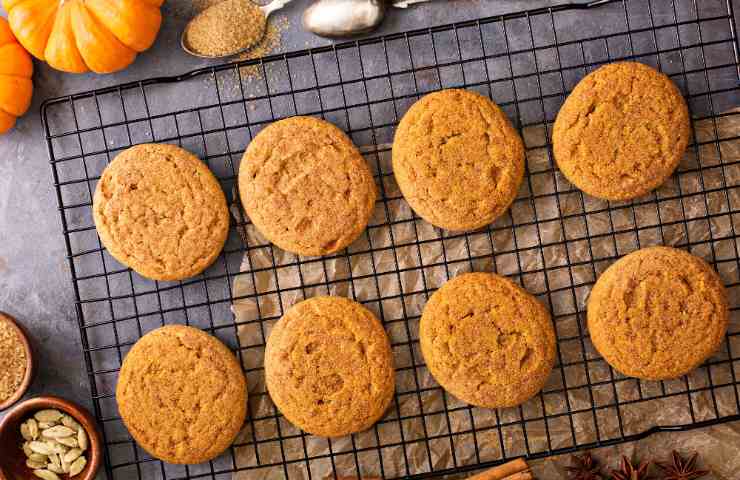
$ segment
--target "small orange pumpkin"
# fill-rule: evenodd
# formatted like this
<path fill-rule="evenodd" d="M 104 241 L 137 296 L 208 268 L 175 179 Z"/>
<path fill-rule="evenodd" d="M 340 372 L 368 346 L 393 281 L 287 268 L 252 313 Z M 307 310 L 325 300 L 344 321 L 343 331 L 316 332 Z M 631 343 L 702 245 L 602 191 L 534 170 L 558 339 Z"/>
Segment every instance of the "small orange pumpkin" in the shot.
<path fill-rule="evenodd" d="M 14 126 L 17 118 L 24 114 L 30 106 L 33 90 L 32 80 L 33 66 L 31 57 L 18 42 L 11 31 L 7 21 L 0 16 L 0 135 Z"/>
<path fill-rule="evenodd" d="M 162 18 L 160 10 L 163 0 L 2 0 L 11 28 L 22 45 L 33 55 L 58 70 L 75 73 L 84 73 L 90 71 L 98 73 L 109 73 L 125 69 L 135 60 L 137 54 L 151 47 L 160 29 Z"/>

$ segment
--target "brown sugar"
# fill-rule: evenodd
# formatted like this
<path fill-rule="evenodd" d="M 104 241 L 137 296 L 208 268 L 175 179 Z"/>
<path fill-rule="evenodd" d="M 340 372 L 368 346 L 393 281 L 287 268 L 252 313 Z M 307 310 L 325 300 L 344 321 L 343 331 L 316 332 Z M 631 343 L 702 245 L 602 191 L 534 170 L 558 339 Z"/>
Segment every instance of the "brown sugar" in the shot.
<path fill-rule="evenodd" d="M 281 48 L 282 38 L 282 34 L 290 27 L 290 23 L 287 18 L 278 14 L 274 14 L 266 24 L 263 36 L 249 49 L 239 54 L 233 59 L 237 61 L 244 61 L 261 58 L 271 54 L 275 52 Z M 194 0 L 190 6 L 179 13 L 182 15 L 197 15 L 204 12 L 208 9 L 217 5 L 228 2 L 230 0 Z M 262 65 L 252 65 L 239 68 L 239 75 L 244 83 L 249 83 L 262 78 Z M 262 0 L 252 3 L 263 5 L 267 3 L 266 0 Z"/>
<path fill-rule="evenodd" d="M 200 54 L 212 56 L 224 56 L 233 54 L 257 44 L 265 34 L 267 19 L 259 6 L 248 0 L 225 0 L 204 10 L 191 21 L 185 33 L 185 42 L 192 51 Z"/>
<path fill-rule="evenodd" d="M 0 314 L 0 404 L 6 401 L 20 388 L 26 373 L 26 367 L 27 361 L 25 348 L 21 338 L 12 324 Z"/>
<path fill-rule="evenodd" d="M 289 26 L 288 19 L 282 18 L 268 23 L 264 37 L 254 47 L 238 56 L 237 61 L 244 61 L 264 57 L 273 53 L 281 47 L 281 42 L 282 32 L 286 30 Z M 244 81 L 250 81 L 257 78 L 261 78 L 262 74 L 262 67 L 258 64 L 249 66 L 241 67 L 240 74 Z"/>

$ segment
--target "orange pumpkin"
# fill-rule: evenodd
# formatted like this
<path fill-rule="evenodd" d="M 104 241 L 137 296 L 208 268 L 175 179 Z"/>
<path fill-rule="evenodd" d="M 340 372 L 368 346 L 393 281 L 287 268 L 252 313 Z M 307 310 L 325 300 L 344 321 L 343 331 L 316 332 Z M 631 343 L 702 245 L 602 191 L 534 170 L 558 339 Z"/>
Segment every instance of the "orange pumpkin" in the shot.
<path fill-rule="evenodd" d="M 22 45 L 33 55 L 58 70 L 75 73 L 93 72 L 100 73 L 109 73 L 121 70 L 129 66 L 139 53 L 151 47 L 160 29 L 162 18 L 160 10 L 163 0 L 2 0 L 11 28 Z"/>
<path fill-rule="evenodd" d="M 17 41 L 10 29 L 8 23 L 4 18 L 0 16 L 0 135 L 14 126 L 17 118 L 25 113 L 30 106 L 33 89 L 31 77 L 33 72 L 33 65 L 31 57 Z"/>

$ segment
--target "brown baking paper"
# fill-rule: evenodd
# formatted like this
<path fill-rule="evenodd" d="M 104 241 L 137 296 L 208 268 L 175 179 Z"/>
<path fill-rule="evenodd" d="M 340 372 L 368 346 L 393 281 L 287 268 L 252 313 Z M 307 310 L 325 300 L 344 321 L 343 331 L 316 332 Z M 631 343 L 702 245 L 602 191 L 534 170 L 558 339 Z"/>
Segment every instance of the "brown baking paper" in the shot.
<path fill-rule="evenodd" d="M 493 234 L 478 232 L 454 238 L 413 217 L 390 174 L 390 145 L 362 148 L 387 198 L 400 198 L 377 205 L 369 230 L 338 258 L 300 258 L 274 247 L 256 248 L 246 253 L 233 286 L 233 306 L 250 393 L 249 414 L 255 421 L 248 421 L 236 442 L 236 479 L 261 478 L 322 478 L 332 475 L 394 478 L 610 440 L 642 432 L 655 425 L 679 425 L 721 417 L 739 413 L 729 350 L 736 359 L 740 350 L 740 337 L 731 337 L 714 357 L 712 367 L 702 366 L 685 378 L 664 382 L 644 382 L 625 378 L 609 369 L 587 339 L 581 342 L 579 335 L 585 332 L 585 305 L 591 284 L 613 259 L 642 247 L 660 244 L 684 246 L 691 241 L 692 252 L 715 263 L 726 284 L 738 283 L 737 254 L 730 211 L 740 206 L 740 166 L 727 164 L 740 159 L 740 141 L 726 140 L 739 134 L 740 114 L 717 118 L 716 132 L 712 119 L 694 122 L 698 150 L 689 149 L 677 173 L 654 195 L 630 203 L 606 203 L 574 192 L 557 170 L 553 174 L 543 126 L 524 128 L 529 173 L 509 214 L 492 224 Z M 383 320 L 394 348 L 397 396 L 376 430 L 331 440 L 305 435 L 280 417 L 265 391 L 262 346 L 280 313 L 304 298 L 325 294 L 347 296 L 363 303 Z M 517 408 L 495 410 L 472 408 L 442 391 L 424 366 L 418 345 L 418 320 L 427 298 L 423 291 L 433 291 L 450 278 L 470 270 L 499 272 L 516 280 L 552 310 L 559 341 L 559 361 L 542 393 Z M 667 458 L 670 449 L 699 450 L 718 478 L 733 478 L 729 472 L 740 472 L 740 428 L 737 424 L 680 434 L 662 434 L 636 444 L 627 444 L 596 454 L 614 468 L 621 452 Z M 540 478 L 564 479 L 564 459 L 531 462 Z M 247 246 L 269 244 L 250 224 L 240 231 Z M 738 317 L 733 311 L 730 332 L 740 332 Z M 729 289 L 731 306 L 738 306 L 737 289 Z M 244 218 L 235 204 L 231 210 L 239 222 Z M 740 361 L 734 361 L 734 375 L 740 377 Z M 686 391 L 711 385 L 716 388 L 690 393 Z"/>

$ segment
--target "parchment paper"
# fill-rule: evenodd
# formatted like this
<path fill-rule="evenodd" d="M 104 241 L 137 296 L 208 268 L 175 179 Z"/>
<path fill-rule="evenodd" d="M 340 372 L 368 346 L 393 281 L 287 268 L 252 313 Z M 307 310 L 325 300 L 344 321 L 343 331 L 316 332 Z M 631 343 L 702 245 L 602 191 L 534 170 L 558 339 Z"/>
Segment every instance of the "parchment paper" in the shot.
<path fill-rule="evenodd" d="M 582 204 L 578 193 L 556 193 L 571 188 L 559 172 L 552 173 L 543 126 L 524 128 L 529 174 L 509 215 L 493 224 L 493 236 L 481 231 L 454 239 L 418 219 L 388 226 L 388 222 L 413 218 L 409 206 L 401 199 L 378 204 L 368 232 L 337 258 L 302 258 L 298 267 L 295 256 L 274 247 L 253 249 L 246 254 L 233 285 L 235 314 L 243 355 L 250 393 L 249 414 L 258 421 L 248 422 L 237 440 L 237 469 L 265 464 L 276 466 L 237 472 L 233 478 L 309 478 L 323 478 L 331 474 L 396 477 L 438 470 L 533 453 L 639 433 L 655 425 L 691 424 L 691 408 L 697 421 L 715 418 L 714 400 L 707 390 L 689 395 L 685 391 L 715 384 L 716 411 L 722 416 L 738 413 L 731 358 L 738 358 L 740 339 L 732 337 L 712 359 L 721 363 L 697 369 L 686 378 L 667 382 L 638 382 L 611 371 L 587 340 L 581 344 L 579 333 L 585 331 L 584 316 L 587 294 L 597 275 L 610 265 L 612 257 L 655 244 L 677 245 L 705 241 L 690 251 L 716 263 L 725 283 L 738 283 L 737 254 L 730 211 L 738 209 L 740 167 L 726 164 L 740 160 L 740 141 L 726 139 L 739 135 L 740 114 L 717 118 L 717 137 L 712 119 L 694 122 L 696 142 L 710 142 L 686 153 L 678 172 L 655 195 L 630 203 L 609 204 L 587 197 Z M 280 313 L 302 299 L 324 293 L 350 297 L 364 303 L 383 320 L 392 343 L 397 374 L 397 397 L 377 429 L 333 441 L 305 435 L 280 417 L 265 391 L 262 346 Z M 495 411 L 471 407 L 443 392 L 426 370 L 418 346 L 418 319 L 426 301 L 423 289 L 436 289 L 448 279 L 468 270 L 492 271 L 511 276 L 552 309 L 559 340 L 559 362 L 542 393 L 520 407 Z M 732 472 L 740 472 L 740 427 L 736 424 L 695 432 L 654 436 L 645 441 L 606 449 L 596 455 L 615 467 L 620 452 L 667 457 L 671 447 L 701 451 L 705 464 L 713 466 L 718 478 L 732 478 Z M 376 175 L 390 173 L 390 145 L 362 148 Z M 540 478 L 564 478 L 565 460 L 556 458 L 533 463 Z M 268 244 L 249 224 L 240 233 L 248 246 Z M 392 175 L 381 176 L 385 198 L 401 197 Z M 730 332 L 740 332 L 738 317 L 733 311 Z M 731 306 L 738 306 L 737 289 L 730 289 Z M 244 220 L 237 205 L 231 207 L 238 221 Z M 735 376 L 740 375 L 740 361 L 734 361 Z M 518 423 L 524 419 L 527 441 Z M 620 429 L 615 402 L 623 420 Z M 356 458 L 351 452 L 353 447 L 361 450 Z"/>

